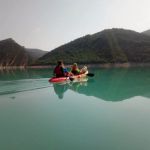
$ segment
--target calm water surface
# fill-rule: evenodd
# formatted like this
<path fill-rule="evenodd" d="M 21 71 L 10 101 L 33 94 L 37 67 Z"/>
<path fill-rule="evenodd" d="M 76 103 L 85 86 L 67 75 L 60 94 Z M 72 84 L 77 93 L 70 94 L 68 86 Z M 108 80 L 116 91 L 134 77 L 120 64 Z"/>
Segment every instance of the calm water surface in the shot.
<path fill-rule="evenodd" d="M 87 81 L 63 84 L 50 84 L 48 81 L 52 74 L 52 70 L 46 69 L 33 70 L 15 71 L 0 72 L 0 150 L 80 150 L 150 150 L 150 68 L 139 68 L 121 69 L 93 69 L 89 71 L 96 75 L 93 77 L 88 77 Z"/>

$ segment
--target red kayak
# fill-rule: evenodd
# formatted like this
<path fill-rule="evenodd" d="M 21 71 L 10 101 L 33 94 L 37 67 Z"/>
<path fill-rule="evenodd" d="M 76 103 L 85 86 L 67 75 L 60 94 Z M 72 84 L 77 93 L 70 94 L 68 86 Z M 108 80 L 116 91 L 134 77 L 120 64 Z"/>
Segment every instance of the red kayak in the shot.
<path fill-rule="evenodd" d="M 69 79 L 69 77 L 53 77 L 49 79 L 49 82 L 53 82 L 54 83 L 68 81 Z"/>
<path fill-rule="evenodd" d="M 72 76 L 68 77 L 53 77 L 49 79 L 49 82 L 55 83 L 66 82 L 76 80 L 81 79 L 85 77 L 86 77 L 86 76 L 88 72 L 86 72 L 86 73 Z"/>

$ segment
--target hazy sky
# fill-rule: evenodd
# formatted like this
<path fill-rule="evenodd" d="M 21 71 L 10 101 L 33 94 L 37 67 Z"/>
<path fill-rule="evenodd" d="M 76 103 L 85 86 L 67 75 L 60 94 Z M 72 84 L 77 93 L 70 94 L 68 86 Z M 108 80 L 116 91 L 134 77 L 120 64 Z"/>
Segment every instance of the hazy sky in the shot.
<path fill-rule="evenodd" d="M 30 48 L 37 48 L 45 50 L 51 50 L 63 44 L 71 41 L 87 34 L 92 34 L 108 28 L 122 28 L 134 30 L 140 32 L 145 30 L 150 29 L 150 0 L 0 0 L 0 40 L 8 38 L 13 38 L 17 42 L 23 46 Z"/>

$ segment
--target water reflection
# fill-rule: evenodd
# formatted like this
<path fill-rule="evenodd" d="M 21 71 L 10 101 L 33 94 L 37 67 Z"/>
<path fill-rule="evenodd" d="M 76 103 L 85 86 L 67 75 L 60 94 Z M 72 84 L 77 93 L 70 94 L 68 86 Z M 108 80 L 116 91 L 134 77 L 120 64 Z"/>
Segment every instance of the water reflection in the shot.
<path fill-rule="evenodd" d="M 63 99 L 64 97 L 64 93 L 69 89 L 70 90 L 74 90 L 72 91 L 78 92 L 78 90 L 79 90 L 81 86 L 87 86 L 87 84 L 88 78 L 85 78 L 82 80 L 74 82 L 70 82 L 59 84 L 53 84 L 54 89 L 55 93 L 58 97 L 59 99 Z"/>
<path fill-rule="evenodd" d="M 53 86 L 56 94 L 57 94 L 60 99 L 66 98 L 65 97 L 66 90 L 67 91 L 74 91 L 78 93 L 83 94 L 87 96 L 93 96 L 97 98 L 102 99 L 106 101 L 120 101 L 128 99 L 137 96 L 141 96 L 145 97 L 150 98 L 150 68 L 123 68 L 95 69 L 89 70 L 96 75 L 93 77 L 88 77 L 88 81 L 73 82 L 65 84 L 59 85 L 61 84 L 56 84 Z M 6 95 L 7 94 L 21 92 L 30 91 L 48 87 L 50 86 L 48 80 L 52 75 L 52 69 L 30 69 L 26 70 L 12 70 L 8 71 L 0 72 L 0 94 Z"/>
<path fill-rule="evenodd" d="M 54 89 L 57 95 L 62 99 L 64 94 L 67 90 L 71 90 L 87 96 L 93 96 L 106 101 L 120 101 L 128 99 L 137 96 L 141 96 L 150 98 L 150 73 L 149 69 L 141 68 L 131 68 L 129 69 L 104 69 L 100 71 L 101 70 L 95 70 L 95 77 L 93 78 L 89 78 L 89 80 L 83 83 L 84 82 L 78 82 L 69 84 L 59 85 L 58 84 L 54 85 Z"/>
<path fill-rule="evenodd" d="M 54 90 L 59 99 L 63 99 L 64 95 L 64 94 L 68 89 L 68 84 L 53 84 Z"/>

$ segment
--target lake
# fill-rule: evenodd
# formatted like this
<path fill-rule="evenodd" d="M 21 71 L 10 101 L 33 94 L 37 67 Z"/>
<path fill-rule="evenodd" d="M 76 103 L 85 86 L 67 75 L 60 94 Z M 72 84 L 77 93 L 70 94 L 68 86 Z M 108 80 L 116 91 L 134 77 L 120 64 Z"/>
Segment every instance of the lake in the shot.
<path fill-rule="evenodd" d="M 69 82 L 65 84 L 52 84 L 47 81 L 52 75 L 52 69 L 31 69 L 19 71 L 20 70 L 12 71 L 12 70 L 0 72 L 0 150 L 80 150 L 150 150 L 150 68 L 144 67 L 142 68 L 120 68 L 98 69 L 90 69 L 89 72 L 95 73 L 95 77 L 89 77 L 85 80 L 80 82 Z"/>

